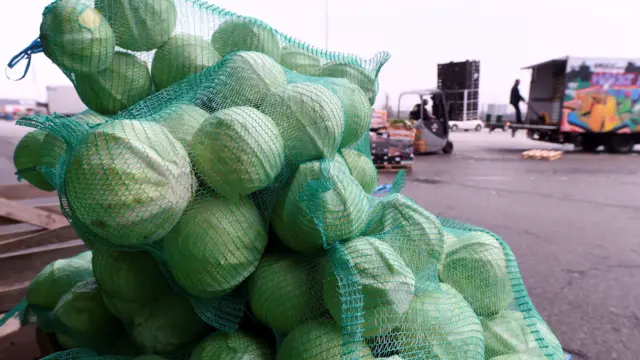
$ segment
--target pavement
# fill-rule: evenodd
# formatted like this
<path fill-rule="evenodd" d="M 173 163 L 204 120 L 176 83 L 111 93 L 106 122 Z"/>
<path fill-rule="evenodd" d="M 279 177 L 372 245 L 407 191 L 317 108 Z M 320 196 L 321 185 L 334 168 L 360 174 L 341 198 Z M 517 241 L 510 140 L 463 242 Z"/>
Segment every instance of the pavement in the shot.
<path fill-rule="evenodd" d="M 510 132 L 495 131 L 489 134 L 486 130 L 480 133 L 470 132 L 453 133 L 454 151 L 452 155 L 430 155 L 417 157 L 403 192 L 432 213 L 466 222 L 489 229 L 503 238 L 514 252 L 526 287 L 537 310 L 548 323 L 565 348 L 574 354 L 574 359 L 619 359 L 638 360 L 640 348 L 640 237 L 635 227 L 640 217 L 640 149 L 629 155 L 587 154 L 574 152 L 573 147 L 531 141 L 521 131 L 512 139 Z M 566 150 L 562 158 L 552 161 L 521 159 L 520 152 L 539 148 Z M 380 182 L 392 182 L 394 174 L 382 173 Z"/>
<path fill-rule="evenodd" d="M 574 359 L 610 360 L 615 359 L 638 360 L 640 352 L 640 249 L 640 237 L 635 227 L 640 219 L 640 149 L 630 155 L 586 154 L 573 152 L 571 147 L 530 141 L 520 131 L 514 139 L 509 132 L 452 133 L 455 149 L 452 155 L 418 156 L 403 192 L 433 213 L 487 228 L 502 237 L 515 253 L 527 289 L 538 311 L 549 324 L 566 349 L 575 354 Z M 16 183 L 12 161 L 13 148 L 21 136 L 29 130 L 0 120 L 0 184 Z M 520 159 L 520 152 L 536 148 L 561 149 L 566 151 L 563 157 L 552 162 Z M 381 173 L 380 182 L 392 182 L 393 174 Z"/>

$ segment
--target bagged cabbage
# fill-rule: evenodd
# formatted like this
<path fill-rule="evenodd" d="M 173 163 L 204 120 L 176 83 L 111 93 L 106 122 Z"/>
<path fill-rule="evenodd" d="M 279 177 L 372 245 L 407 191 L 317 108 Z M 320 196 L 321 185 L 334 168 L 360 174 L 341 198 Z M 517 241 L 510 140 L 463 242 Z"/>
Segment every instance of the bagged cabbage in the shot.
<path fill-rule="evenodd" d="M 161 111 L 157 114 L 153 116 L 152 121 L 160 124 L 166 128 L 172 136 L 178 140 L 185 148 L 188 152 L 192 151 L 193 138 L 196 132 L 204 121 L 209 115 L 207 112 L 195 106 L 184 103 L 178 103 L 170 106 Z"/>
<path fill-rule="evenodd" d="M 348 64 L 335 63 L 325 64 L 317 76 L 335 78 L 342 78 L 347 80 L 361 89 L 368 98 L 370 105 L 374 104 L 377 91 L 377 84 L 373 77 L 369 75 L 366 71 L 361 68 Z"/>
<path fill-rule="evenodd" d="M 178 224 L 164 239 L 164 255 L 175 280 L 189 293 L 200 298 L 214 298 L 230 292 L 249 276 L 256 268 L 267 245 L 267 234 L 262 224 L 262 220 L 254 204 L 247 197 L 242 197 L 236 202 L 222 198 L 214 198 L 197 202 L 186 212 Z"/>
<path fill-rule="evenodd" d="M 147 64 L 131 54 L 123 52 L 115 52 L 112 60 L 105 69 L 95 72 L 76 75 L 75 79 L 77 92 L 80 98 L 88 108 L 101 114 L 108 115 L 115 114 L 135 104 L 149 95 L 152 88 L 151 76 Z"/>
<path fill-rule="evenodd" d="M 169 284 L 154 258 L 148 253 L 144 251 L 118 251 L 102 246 L 95 246 L 92 260 L 94 276 L 102 291 L 111 297 L 119 300 L 137 302 L 142 302 L 151 300 L 169 290 Z"/>
<path fill-rule="evenodd" d="M 483 318 L 481 321 L 483 327 L 485 343 L 485 357 L 489 359 L 497 356 L 515 353 L 524 352 L 530 347 L 536 347 L 535 339 L 528 326 L 529 321 L 526 320 L 521 312 L 506 310 L 490 318 Z"/>
<path fill-rule="evenodd" d="M 328 89 L 337 96 L 342 105 L 344 124 L 344 132 L 339 147 L 343 149 L 350 147 L 354 145 L 365 136 L 368 136 L 370 120 L 371 120 L 371 106 L 368 101 L 367 97 L 361 89 L 357 86 L 344 79 L 325 78 L 319 83 L 324 87 Z"/>
<path fill-rule="evenodd" d="M 328 245 L 337 240 L 349 239 L 360 235 L 366 224 L 369 204 L 366 194 L 358 183 L 348 172 L 346 168 L 336 161 L 312 161 L 300 165 L 289 185 L 283 189 L 279 196 L 271 219 L 273 228 L 283 243 L 290 248 L 299 252 L 308 253 L 321 250 L 325 241 Z M 313 189 L 306 186 L 311 181 L 318 180 L 325 176 L 330 190 L 316 194 L 309 193 Z M 312 203 L 310 199 L 314 195 L 318 197 L 314 206 L 305 206 Z M 309 200 L 301 199 L 306 195 Z M 322 221 L 319 225 L 316 220 Z"/>
<path fill-rule="evenodd" d="M 93 277 L 78 284 L 60 299 L 53 312 L 52 316 L 60 325 L 61 331 L 55 334 L 59 342 L 64 348 L 86 347 L 96 349 L 104 349 L 114 343 L 123 329 L 117 318 L 109 312 L 103 301 L 101 293 Z"/>
<path fill-rule="evenodd" d="M 469 360 L 484 360 L 484 343 L 482 327 L 479 319 L 460 293 L 446 284 L 440 284 L 440 289 L 435 288 L 416 294 L 396 335 L 396 346 L 402 359 L 454 359 L 459 357 Z"/>
<path fill-rule="evenodd" d="M 509 304 L 514 298 L 507 266 L 504 250 L 494 237 L 484 232 L 476 231 L 467 234 L 459 238 L 447 248 L 442 261 L 440 276 L 441 281 L 452 286 L 462 294 L 477 314 L 483 317 L 492 316 L 507 308 Z"/>
<path fill-rule="evenodd" d="M 304 75 L 313 76 L 317 75 L 321 68 L 322 62 L 320 58 L 301 49 L 291 46 L 287 46 L 282 49 L 280 57 L 280 64 L 289 69 Z"/>
<path fill-rule="evenodd" d="M 286 334 L 290 332 L 299 324 L 322 317 L 324 308 L 321 297 L 322 291 L 318 259 L 310 259 L 294 255 L 273 253 L 264 255 L 257 268 L 247 282 L 248 302 L 251 309 L 256 318 L 271 328 Z"/>
<path fill-rule="evenodd" d="M 391 246 L 374 238 L 361 237 L 348 241 L 344 246 L 343 251 L 348 258 L 349 266 L 353 270 L 362 294 L 364 322 L 362 326 L 364 337 L 373 337 L 386 334 L 401 324 L 402 317 L 409 308 L 414 296 L 415 278 L 413 273 Z M 325 268 L 324 283 L 324 303 L 335 321 L 339 324 L 343 324 L 342 311 L 345 304 L 341 292 L 341 284 L 344 288 L 355 286 L 340 277 L 344 275 L 328 264 Z"/>
<path fill-rule="evenodd" d="M 340 152 L 348 167 L 351 174 L 359 183 L 367 194 L 372 194 L 377 186 L 378 180 L 378 173 L 376 168 L 371 159 L 356 150 L 346 149 L 342 149 Z"/>
<path fill-rule="evenodd" d="M 151 72 L 152 79 L 156 90 L 161 90 L 193 74 L 198 73 L 219 61 L 221 57 L 206 39 L 198 36 L 187 34 L 177 34 L 172 37 L 155 52 L 152 63 Z"/>
<path fill-rule="evenodd" d="M 44 130 L 33 130 L 24 135 L 18 143 L 14 151 L 13 159 L 18 175 L 26 180 L 30 184 L 43 191 L 54 191 L 55 187 L 49 182 L 38 168 L 42 163 L 42 159 L 46 152 L 43 145 L 43 142 L 47 134 Z"/>
<path fill-rule="evenodd" d="M 297 327 L 285 338 L 278 350 L 277 360 L 315 360 L 334 359 L 339 358 L 344 353 L 342 336 L 340 327 L 334 321 L 321 319 L 308 322 Z M 360 355 L 359 359 L 364 360 L 373 360 L 374 358 L 369 347 L 363 342 L 359 343 L 349 344 L 349 347 L 354 349 Z"/>
<path fill-rule="evenodd" d="M 111 26 L 99 11 L 91 7 L 83 0 L 58 0 L 45 8 L 40 29 L 40 39 L 43 51 L 47 57 L 63 70 L 77 74 L 101 71 L 111 64 L 114 54 L 116 42 Z"/>
<path fill-rule="evenodd" d="M 271 360 L 275 358 L 274 353 L 267 342 L 261 339 L 240 331 L 230 333 L 218 332 L 210 336 L 201 342 L 194 350 L 191 356 L 190 360 L 219 360 L 236 359 L 259 360 Z"/>
<path fill-rule="evenodd" d="M 174 0 L 96 0 L 96 7 L 104 15 L 114 31 L 116 45 L 122 48 L 133 51 L 149 51 L 159 47 L 168 41 L 176 25 L 177 19 L 177 14 Z"/>
<path fill-rule="evenodd" d="M 332 159 L 337 151 L 343 131 L 343 118 L 339 99 L 330 91 L 319 85 L 310 83 L 297 83 L 274 89 L 265 100 L 260 110 L 274 121 L 284 139 L 285 153 L 287 161 L 292 165 L 298 165 L 304 162 L 326 158 Z"/>
<path fill-rule="evenodd" d="M 109 121 L 89 132 L 75 149 L 65 169 L 65 195 L 75 219 L 110 243 L 126 245 L 139 245 L 151 243 L 163 237 L 177 222 L 191 199 L 193 181 L 189 158 L 183 146 L 163 127 L 157 123 L 128 120 Z"/>
<path fill-rule="evenodd" d="M 77 258 L 57 260 L 47 265 L 31 282 L 26 293 L 26 299 L 28 304 L 53 309 L 57 304 L 62 296 L 71 290 L 78 284 L 93 277 L 91 263 Z"/>
<path fill-rule="evenodd" d="M 188 299 L 173 293 L 168 293 L 145 306 L 134 318 L 131 333 L 134 340 L 146 353 L 169 354 L 186 349 L 196 344 L 211 330 L 195 312 L 192 305 Z"/>
<path fill-rule="evenodd" d="M 252 51 L 262 53 L 277 61 L 280 59 L 280 45 L 276 33 L 265 24 L 252 19 L 233 19 L 225 22 L 219 26 L 212 36 L 211 41 L 214 49 L 223 57 L 231 53 L 238 51 Z"/>
<path fill-rule="evenodd" d="M 192 149 L 196 168 L 201 178 L 205 181 L 220 194 L 230 199 L 236 199 L 267 187 L 273 182 L 283 166 L 285 157 L 283 140 L 275 124 L 270 118 L 259 111 L 250 107 L 233 107 L 216 112 L 204 121 L 193 136 Z"/>
<path fill-rule="evenodd" d="M 219 61 L 216 66 L 203 72 L 199 81 L 202 85 L 197 90 L 198 96 L 194 104 L 210 113 L 231 107 L 240 106 L 248 106 L 259 109 L 271 91 L 285 85 L 287 81 L 284 71 L 278 63 L 268 56 L 258 52 L 249 51 L 229 54 Z"/>
<path fill-rule="evenodd" d="M 443 231 L 440 221 L 433 215 L 402 194 L 393 194 L 383 198 L 375 204 L 363 235 L 375 237 L 389 244 L 402 258 L 415 275 L 417 287 L 427 286 L 438 280 L 437 267 L 443 252 Z"/>

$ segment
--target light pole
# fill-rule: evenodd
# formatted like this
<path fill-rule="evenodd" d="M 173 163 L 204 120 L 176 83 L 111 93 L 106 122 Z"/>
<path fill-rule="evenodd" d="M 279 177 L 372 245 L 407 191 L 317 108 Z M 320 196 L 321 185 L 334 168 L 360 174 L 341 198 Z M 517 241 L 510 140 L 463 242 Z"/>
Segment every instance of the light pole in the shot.
<path fill-rule="evenodd" d="M 325 49 L 328 50 L 329 34 L 329 0 L 324 0 L 325 10 Z"/>

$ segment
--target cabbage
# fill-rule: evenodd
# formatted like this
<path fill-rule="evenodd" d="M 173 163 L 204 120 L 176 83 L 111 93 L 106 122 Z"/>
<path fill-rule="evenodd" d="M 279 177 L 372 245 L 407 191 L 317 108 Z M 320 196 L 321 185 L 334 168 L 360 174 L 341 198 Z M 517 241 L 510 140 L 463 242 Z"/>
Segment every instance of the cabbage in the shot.
<path fill-rule="evenodd" d="M 242 52 L 229 55 L 221 60 L 214 68 L 202 73 L 202 84 L 199 89 L 196 105 L 211 113 L 220 110 L 236 106 L 249 106 L 259 109 L 271 90 L 286 85 L 287 81 L 284 71 L 280 65 L 271 58 L 261 53 L 255 52 Z"/>
<path fill-rule="evenodd" d="M 214 298 L 229 292 L 242 282 L 256 269 L 267 243 L 267 234 L 262 224 L 262 220 L 254 204 L 248 198 L 244 197 L 235 202 L 220 197 L 197 202 L 184 215 L 180 222 L 164 239 L 164 251 L 167 263 L 176 281 L 190 294 L 203 298 Z"/>
<path fill-rule="evenodd" d="M 109 295 L 103 292 L 103 300 L 108 310 L 120 320 L 126 324 L 130 324 L 133 320 L 136 314 L 138 314 L 141 310 L 146 304 L 146 302 L 126 301 L 117 299 L 117 298 L 109 296 Z"/>
<path fill-rule="evenodd" d="M 547 358 L 542 351 L 543 350 L 532 348 L 522 353 L 518 353 L 499 356 L 491 358 L 487 360 L 547 360 Z"/>
<path fill-rule="evenodd" d="M 147 64 L 139 59 L 134 55 L 122 52 L 116 52 L 111 63 L 105 69 L 95 73 L 76 75 L 75 79 L 77 92 L 80 98 L 89 109 L 105 115 L 115 114 L 132 106 L 149 95 L 151 91 L 151 78 Z"/>
<path fill-rule="evenodd" d="M 176 7 L 173 0 L 96 0 L 96 8 L 102 12 L 114 30 L 116 45 L 122 48 L 133 51 L 148 51 L 158 48 L 169 39 L 176 25 L 177 19 Z"/>
<path fill-rule="evenodd" d="M 271 328 L 286 334 L 290 332 L 299 324 L 321 317 L 323 313 L 323 306 L 320 296 L 322 291 L 317 272 L 317 263 L 294 256 L 286 256 L 278 254 L 268 254 L 263 257 L 254 273 L 247 279 L 248 298 L 249 304 L 256 318 Z"/>
<path fill-rule="evenodd" d="M 148 353 L 170 354 L 196 344 L 205 334 L 212 330 L 201 319 L 194 310 L 190 301 L 186 298 L 173 293 L 169 293 L 146 305 L 134 318 L 131 333 L 135 343 Z"/>
<path fill-rule="evenodd" d="M 280 64 L 289 69 L 304 75 L 313 76 L 317 75 L 321 68 L 321 59 L 314 55 L 304 50 L 293 47 L 284 47 L 280 59 Z"/>
<path fill-rule="evenodd" d="M 484 360 L 484 348 L 482 327 L 478 318 L 464 298 L 453 288 L 445 284 L 440 284 L 441 290 L 433 289 L 416 294 L 406 314 L 402 325 L 397 333 L 397 346 L 401 357 L 409 359 L 457 359 L 464 354 L 464 360 Z"/>
<path fill-rule="evenodd" d="M 280 47 L 278 37 L 274 31 L 264 24 L 258 23 L 254 20 L 248 20 L 232 19 L 223 23 L 212 35 L 211 42 L 215 50 L 223 57 L 231 53 L 238 51 L 253 51 L 262 53 L 277 61 L 280 56 Z"/>
<path fill-rule="evenodd" d="M 375 100 L 377 89 L 375 78 L 369 75 L 365 70 L 350 64 L 331 63 L 324 66 L 317 75 L 321 77 L 342 78 L 346 79 L 360 88 L 368 99 L 371 105 L 375 104 Z"/>
<path fill-rule="evenodd" d="M 483 317 L 492 316 L 507 308 L 513 297 L 504 250 L 495 238 L 487 233 L 476 231 L 464 235 L 448 248 L 443 259 L 442 270 L 439 278 L 444 282 L 452 286 L 462 294 L 477 314 Z"/>
<path fill-rule="evenodd" d="M 25 179 L 28 183 L 41 190 L 46 191 L 54 191 L 55 187 L 48 181 L 37 167 L 42 166 L 42 159 L 45 154 L 43 141 L 48 133 L 43 130 L 33 130 L 24 135 L 18 143 L 14 151 L 13 159 L 15 167 L 18 171 L 19 176 Z"/>
<path fill-rule="evenodd" d="M 482 318 L 481 323 L 483 327 L 485 343 L 485 358 L 489 359 L 496 356 L 504 355 L 526 351 L 530 346 L 537 347 L 535 338 L 531 332 L 522 313 L 517 311 L 505 310 L 493 317 L 489 318 Z"/>
<path fill-rule="evenodd" d="M 114 34 L 107 21 L 99 11 L 87 5 L 86 1 L 74 0 L 60 0 L 51 4 L 45 9 L 40 29 L 40 39 L 44 54 L 62 69 L 78 74 L 99 71 L 105 69 L 112 61 L 115 49 L 115 39 Z"/>
<path fill-rule="evenodd" d="M 193 178 L 188 155 L 183 146 L 160 125 L 155 123 L 126 120 L 118 120 L 108 122 L 90 131 L 75 149 L 67 165 L 65 178 L 66 200 L 76 220 L 113 244 L 136 245 L 151 243 L 161 238 L 176 224 L 190 200 L 192 194 Z"/>
<path fill-rule="evenodd" d="M 67 145 L 65 141 L 54 133 L 47 132 L 42 142 L 42 154 L 41 163 L 44 169 L 48 170 L 52 170 L 57 168 L 61 160 L 66 153 Z M 105 122 L 109 119 L 106 117 L 88 110 L 80 114 L 61 120 L 66 123 L 77 122 L 89 126 L 97 125 Z"/>
<path fill-rule="evenodd" d="M 342 106 L 344 121 L 344 132 L 339 146 L 342 150 L 355 144 L 365 136 L 365 133 L 367 137 L 371 118 L 371 106 L 364 92 L 357 86 L 344 79 L 324 78 L 320 84 L 328 89 L 336 95 L 341 102 Z"/>
<path fill-rule="evenodd" d="M 298 252 L 312 252 L 323 249 L 323 233 L 327 245 L 337 240 L 349 239 L 359 236 L 366 225 L 369 204 L 366 193 L 353 177 L 348 173 L 347 169 L 335 161 L 312 161 L 300 165 L 288 186 L 282 189 L 275 206 L 271 219 L 273 229 L 285 245 Z M 329 168 L 325 185 L 332 187 L 328 191 L 319 193 L 317 189 L 309 185 L 311 181 L 317 180 L 321 178 L 325 166 Z M 311 198 L 316 196 L 318 200 L 316 204 Z M 320 225 L 316 223 L 316 218 L 322 221 Z"/>
<path fill-rule="evenodd" d="M 315 320 L 301 325 L 292 331 L 283 341 L 278 351 L 277 360 L 315 360 L 340 359 L 343 352 L 342 344 L 343 345 L 342 335 L 340 327 L 332 320 Z M 359 359 L 364 360 L 373 360 L 374 358 L 368 346 L 364 342 L 360 344 L 348 344 L 352 347 L 357 346 L 360 350 Z"/>
<path fill-rule="evenodd" d="M 339 99 L 330 91 L 319 85 L 308 83 L 291 84 L 274 90 L 266 99 L 260 110 L 274 121 L 285 141 L 285 153 L 287 161 L 293 165 L 298 165 L 304 162 L 324 158 L 333 158 L 337 151 L 343 131 L 343 118 Z"/>
<path fill-rule="evenodd" d="M 400 194 L 393 194 L 384 197 L 376 204 L 371 213 L 364 235 L 376 237 L 389 244 L 404 260 L 408 267 L 412 270 L 416 277 L 416 287 L 427 286 L 431 283 L 437 281 L 437 267 L 443 253 L 443 231 L 440 221 L 433 215 L 405 196 Z"/>
<path fill-rule="evenodd" d="M 262 189 L 272 183 L 280 171 L 284 163 L 284 144 L 277 127 L 271 119 L 257 110 L 250 107 L 232 107 L 215 113 L 205 120 L 194 135 L 192 147 L 195 166 L 200 176 L 204 180 L 220 194 L 230 199 L 236 199 Z"/>
<path fill-rule="evenodd" d="M 270 360 L 275 357 L 268 343 L 261 339 L 243 332 L 238 331 L 233 333 L 225 332 L 219 332 L 215 333 L 204 340 L 195 348 L 191 356 L 190 360 L 222 360 L 235 359 L 258 360 Z"/>
<path fill-rule="evenodd" d="M 378 173 L 376 168 L 371 159 L 358 151 L 349 149 L 342 149 L 341 153 L 349 168 L 351 174 L 359 183 L 367 194 L 372 194 L 377 187 L 378 177 Z"/>
<path fill-rule="evenodd" d="M 80 260 L 88 263 L 91 264 L 93 255 L 92 251 L 85 251 L 71 258 L 73 259 Z"/>
<path fill-rule="evenodd" d="M 407 310 L 413 298 L 415 280 L 414 275 L 394 250 L 387 244 L 374 238 L 360 237 L 347 242 L 344 246 L 344 251 L 348 256 L 349 266 L 353 269 L 362 293 L 363 309 L 363 336 L 372 337 L 386 334 L 399 325 L 402 316 Z M 325 267 L 324 292 L 324 301 L 327 308 L 336 322 L 343 325 L 342 308 L 349 305 L 347 298 L 341 298 L 341 288 L 338 283 L 342 283 L 342 292 L 347 288 L 354 288 L 355 284 L 349 284 L 346 279 L 338 278 L 347 274 L 336 274 L 333 266 L 328 263 Z"/>
<path fill-rule="evenodd" d="M 221 59 L 220 55 L 216 52 L 208 41 L 198 36 L 187 34 L 174 35 L 174 36 L 155 52 L 152 63 L 151 74 L 156 90 L 164 89 L 172 84 L 199 72 L 213 65 Z"/>
<path fill-rule="evenodd" d="M 70 291 L 61 298 L 53 311 L 53 318 L 61 323 L 65 331 L 57 335 L 64 347 L 81 347 L 98 348 L 105 347 L 113 343 L 122 330 L 121 325 L 116 317 L 108 311 L 102 299 L 102 295 L 94 279 L 88 279 L 78 284 Z"/>
<path fill-rule="evenodd" d="M 68 292 L 79 283 L 92 277 L 92 270 L 91 263 L 77 259 L 72 258 L 57 260 L 49 264 L 33 278 L 26 292 L 26 300 L 29 305 L 35 305 L 47 308 L 54 308 L 62 296 Z"/>
<path fill-rule="evenodd" d="M 188 104 L 178 103 L 170 106 L 162 110 L 153 117 L 153 121 L 162 125 L 184 146 L 187 151 L 191 152 L 193 137 L 196 132 L 205 119 L 210 115 L 207 112 L 195 106 Z"/>
<path fill-rule="evenodd" d="M 532 320 L 534 328 L 538 330 L 539 335 L 548 347 L 546 352 L 550 352 L 555 356 L 563 356 L 564 352 L 560 342 L 546 323 L 543 319 L 535 316 Z M 535 343 L 530 343 L 529 346 L 532 347 L 538 346 L 536 341 Z"/>
<path fill-rule="evenodd" d="M 95 246 L 92 262 L 94 275 L 102 291 L 110 296 L 120 300 L 141 302 L 151 300 L 168 290 L 169 285 L 156 260 L 146 251 L 120 251 L 101 246 Z"/>

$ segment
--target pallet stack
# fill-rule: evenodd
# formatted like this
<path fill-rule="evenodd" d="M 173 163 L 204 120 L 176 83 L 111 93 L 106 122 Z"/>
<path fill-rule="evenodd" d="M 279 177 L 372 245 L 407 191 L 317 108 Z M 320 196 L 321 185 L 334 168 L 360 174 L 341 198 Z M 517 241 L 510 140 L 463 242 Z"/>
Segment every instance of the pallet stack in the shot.
<path fill-rule="evenodd" d="M 469 119 L 478 119 L 479 111 L 479 90 L 480 62 L 467 60 L 462 62 L 453 62 L 438 64 L 438 89 L 442 90 L 445 94 L 445 98 L 449 106 L 449 120 L 461 121 Z"/>
<path fill-rule="evenodd" d="M 414 158 L 414 150 L 415 130 L 410 122 L 406 121 L 393 120 L 389 120 L 386 111 L 377 110 L 373 110 L 370 132 L 370 139 L 372 159 L 374 163 L 379 170 L 388 170 L 395 171 L 403 169 L 410 170 L 413 164 Z"/>

